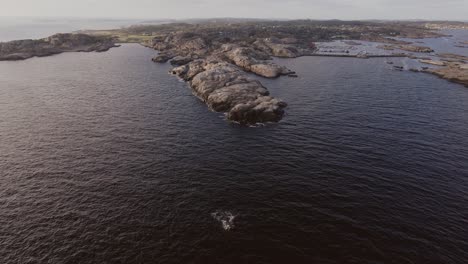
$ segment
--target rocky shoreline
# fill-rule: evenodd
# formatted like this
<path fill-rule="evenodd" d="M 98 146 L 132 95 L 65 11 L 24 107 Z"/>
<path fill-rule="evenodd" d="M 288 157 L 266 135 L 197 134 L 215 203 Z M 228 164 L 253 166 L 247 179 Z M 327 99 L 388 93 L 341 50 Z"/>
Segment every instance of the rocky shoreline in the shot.
<path fill-rule="evenodd" d="M 433 67 L 410 68 L 409 70 L 415 72 L 419 72 L 428 73 L 439 77 L 448 81 L 464 85 L 466 87 L 468 87 L 468 57 L 462 55 L 447 53 L 443 53 L 441 54 L 436 54 L 436 58 L 420 58 L 416 57 L 419 63 L 430 65 Z"/>
<path fill-rule="evenodd" d="M 319 53 L 315 42 L 305 39 L 301 39 L 293 35 L 286 35 L 282 38 L 273 36 L 262 38 L 251 37 L 247 38 L 241 36 L 237 39 L 214 37 L 204 32 L 188 32 L 184 30 L 168 32 L 157 36 L 149 43 L 145 43 L 145 46 L 158 50 L 159 54 L 151 60 L 158 63 L 164 63 L 168 62 L 175 67 L 170 72 L 188 82 L 195 95 L 207 104 L 213 111 L 225 113 L 228 120 L 242 124 L 249 125 L 268 122 L 277 122 L 283 118 L 286 103 L 270 96 L 268 90 L 258 81 L 252 79 L 245 73 L 252 73 L 265 78 L 276 78 L 282 76 L 298 77 L 295 72 L 272 62 L 272 57 L 287 58 L 294 58 L 304 56 L 327 56 L 360 58 L 383 57 L 405 57 L 409 55 L 403 53 L 381 54 L 369 54 L 365 53 L 351 54 L 347 53 L 339 54 L 325 54 Z M 406 47 L 412 47 L 406 42 L 389 39 L 385 42 L 403 45 L 405 42 Z"/>
<path fill-rule="evenodd" d="M 43 39 L 33 40 L 29 39 L 25 40 L 19 40 L 1 43 L 0 44 L 0 61 L 6 61 L 23 60 L 34 57 L 41 57 L 53 55 L 65 52 L 93 52 L 91 51 L 102 52 L 106 51 L 116 46 L 112 38 L 108 37 L 83 34 L 56 34 Z"/>
<path fill-rule="evenodd" d="M 441 78 L 452 82 L 461 84 L 468 88 L 468 64 L 461 65 L 451 64 L 449 66 L 437 69 L 429 69 L 422 71 L 425 72 L 430 73 L 437 76 Z"/>
<path fill-rule="evenodd" d="M 170 72 L 186 81 L 195 95 L 203 101 L 213 111 L 225 113 L 228 120 L 248 125 L 269 122 L 276 122 L 282 119 L 286 103 L 270 96 L 268 90 L 258 81 L 251 78 L 248 73 L 267 78 L 276 78 L 282 76 L 298 77 L 293 71 L 274 63 L 271 59 L 275 57 L 286 58 L 294 58 L 302 56 L 327 56 L 360 58 L 365 59 L 375 57 L 408 57 L 415 56 L 410 52 L 433 52 L 430 48 L 414 45 L 410 42 L 399 40 L 403 38 L 435 38 L 446 36 L 427 28 L 425 23 L 403 21 L 397 22 L 345 21 L 334 20 L 326 21 L 301 20 L 281 21 L 266 20 L 262 21 L 232 21 L 220 19 L 215 21 L 207 21 L 172 23 L 161 25 L 137 25 L 122 29 L 87 32 L 91 34 L 101 34 L 111 36 L 123 41 L 137 42 L 160 52 L 152 61 L 159 63 L 169 62 L 174 68 Z M 363 42 L 377 43 L 396 52 L 368 52 Z M 318 43 L 329 43 L 342 40 L 348 47 L 324 47 Z M 362 49 L 354 48 L 362 45 Z"/>
<path fill-rule="evenodd" d="M 153 40 L 151 47 L 160 51 L 159 55 L 153 58 L 154 62 L 164 63 L 168 61 L 175 67 L 170 72 L 188 82 L 195 95 L 207 104 L 210 109 L 217 112 L 225 112 L 228 120 L 245 125 L 251 125 L 259 123 L 278 122 L 283 118 L 286 103 L 270 96 L 268 90 L 259 81 L 252 78 L 245 73 L 249 72 L 267 78 L 274 78 L 284 75 L 296 76 L 294 72 L 271 61 L 272 56 L 292 58 L 312 54 L 313 49 L 306 49 L 294 46 L 294 40 L 283 40 L 270 38 L 258 40 L 250 44 L 244 43 L 209 43 L 200 36 L 187 36 L 183 34 L 171 34 L 165 38 Z"/>
<path fill-rule="evenodd" d="M 258 81 L 248 77 L 245 72 L 252 73 L 265 78 L 276 78 L 280 76 L 298 77 L 293 71 L 272 62 L 272 57 L 293 58 L 304 56 L 324 56 L 361 58 L 384 57 L 409 57 L 406 53 L 374 54 L 362 53 L 352 54 L 348 52 L 334 54 L 321 53 L 315 44 L 300 40 L 291 36 L 283 38 L 272 37 L 233 41 L 213 40 L 207 38 L 205 34 L 182 32 L 171 32 L 154 38 L 147 46 L 159 51 L 158 55 L 151 60 L 160 64 L 168 62 L 175 67 L 169 72 L 188 82 L 194 94 L 204 102 L 214 111 L 225 113 L 228 120 L 242 124 L 249 125 L 268 122 L 277 122 L 283 118 L 286 103 L 270 96 L 268 90 Z M 430 52 L 428 47 L 413 46 L 409 44 L 389 40 L 390 43 L 398 43 L 398 47 L 408 51 L 423 52 Z"/>
<path fill-rule="evenodd" d="M 468 57 L 461 55 L 446 53 L 442 54 L 438 54 L 439 61 L 427 60 L 423 62 L 435 65 L 442 67 L 434 68 L 429 68 L 422 71 L 428 73 L 429 73 L 452 82 L 461 84 L 468 88 Z"/>
<path fill-rule="evenodd" d="M 246 75 L 239 67 L 215 57 L 211 57 L 206 59 L 199 59 L 173 69 L 172 73 L 189 82 L 190 85 L 195 95 L 206 103 L 213 111 L 226 113 L 227 119 L 241 124 L 250 125 L 258 123 L 275 122 L 280 121 L 284 113 L 284 109 L 287 105 L 286 103 L 270 96 L 268 90 L 258 81 Z"/>
<path fill-rule="evenodd" d="M 385 50 L 393 50 L 397 49 L 410 52 L 423 53 L 430 53 L 435 51 L 431 48 L 430 47 L 413 45 L 406 44 L 404 45 L 380 45 L 376 47 Z"/>
<path fill-rule="evenodd" d="M 430 47 L 420 46 L 397 38 L 420 38 L 445 36 L 426 28 L 424 24 L 406 22 L 390 23 L 343 21 L 321 21 L 297 20 L 295 21 L 273 21 L 236 23 L 210 22 L 197 24 L 181 23 L 158 25 L 141 25 L 117 30 L 97 31 L 90 31 L 85 34 L 57 34 L 45 39 L 12 41 L 0 44 L 0 60 L 21 60 L 37 56 L 45 56 L 72 51 L 105 51 L 115 46 L 114 41 L 135 42 L 158 51 L 158 55 L 151 59 L 157 63 L 170 63 L 173 67 L 170 72 L 187 82 L 195 95 L 203 101 L 213 111 L 225 113 L 228 120 L 245 125 L 280 121 L 285 113 L 286 102 L 271 96 L 267 88 L 259 81 L 251 77 L 250 73 L 266 78 L 276 78 L 282 76 L 298 77 L 294 71 L 273 62 L 271 58 L 294 58 L 304 56 L 323 56 L 360 58 L 387 57 L 407 57 L 419 60 L 423 63 L 442 66 L 436 69 L 425 67 L 410 70 L 427 72 L 448 80 L 466 85 L 466 62 L 452 56 L 445 56 L 443 63 L 420 57 L 412 53 L 427 53 L 432 56 L 434 51 Z M 369 45 L 364 42 L 373 43 L 374 51 L 368 50 Z M 333 46 L 336 40 L 347 45 Z M 395 69 L 404 70 L 402 66 L 394 66 Z"/>

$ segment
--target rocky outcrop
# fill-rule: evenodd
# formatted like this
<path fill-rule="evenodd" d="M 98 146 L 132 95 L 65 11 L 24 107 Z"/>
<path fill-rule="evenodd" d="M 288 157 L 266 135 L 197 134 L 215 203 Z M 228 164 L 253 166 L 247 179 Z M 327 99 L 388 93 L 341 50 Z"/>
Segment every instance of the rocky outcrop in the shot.
<path fill-rule="evenodd" d="M 157 50 L 165 53 L 162 54 L 169 54 L 174 56 L 183 56 L 196 55 L 200 56 L 207 55 L 210 47 L 207 43 L 202 37 L 189 32 L 171 32 L 165 36 L 155 37 L 152 42 L 152 47 Z"/>
<path fill-rule="evenodd" d="M 113 40 L 108 37 L 87 35 L 85 34 L 57 34 L 47 38 L 36 40 L 20 40 L 0 43 L 0 60 L 22 60 L 37 56 L 38 57 L 48 56 L 65 52 L 92 52 L 90 51 L 103 52 L 108 50 L 111 48 L 116 46 Z"/>
<path fill-rule="evenodd" d="M 449 63 L 446 67 L 444 67 L 436 69 L 427 69 L 423 72 L 427 72 L 435 75 L 441 78 L 457 83 L 462 84 L 466 87 L 468 87 L 468 64 L 453 63 Z"/>
<path fill-rule="evenodd" d="M 276 64 L 269 61 L 270 57 L 268 54 L 248 47 L 240 47 L 233 45 L 223 45 L 222 50 L 227 58 L 234 64 L 249 72 L 252 72 L 260 76 L 268 78 L 274 78 L 292 73 L 292 72 L 285 67 Z"/>
<path fill-rule="evenodd" d="M 412 45 L 407 44 L 405 45 L 378 45 L 377 48 L 378 48 L 386 50 L 393 50 L 398 49 L 411 52 L 424 53 L 430 53 L 435 51 L 429 47 Z"/>
<path fill-rule="evenodd" d="M 390 50 L 392 51 L 396 49 L 396 46 L 390 45 L 377 45 L 376 47 L 380 49 L 386 50 Z"/>
<path fill-rule="evenodd" d="M 407 57 L 421 59 L 416 53 L 430 53 L 434 51 L 429 47 L 420 46 L 396 38 L 415 37 L 434 37 L 442 35 L 420 27 L 408 27 L 402 24 L 385 24 L 381 26 L 376 24 L 342 25 L 311 25 L 306 21 L 287 23 L 247 24 L 177 24 L 160 26 L 158 32 L 153 31 L 154 38 L 150 46 L 161 52 L 153 61 L 158 62 L 170 62 L 175 68 L 170 71 L 189 83 L 195 95 L 204 101 L 214 111 L 225 112 L 228 119 L 246 124 L 281 120 L 286 104 L 270 96 L 267 89 L 258 81 L 251 78 L 247 73 L 252 73 L 265 78 L 275 78 L 283 75 L 298 77 L 295 73 L 285 67 L 274 63 L 271 57 L 292 58 L 303 56 L 333 56 L 362 58 L 381 57 Z M 356 46 L 363 45 L 356 40 L 379 42 L 378 48 L 397 51 L 392 53 L 376 54 L 368 53 L 364 48 L 360 51 Z M 345 40 L 346 48 L 339 44 L 340 50 L 321 51 L 319 41 Z M 445 61 L 452 62 L 460 58 L 446 57 L 440 65 L 446 65 Z M 395 70 L 404 71 L 403 66 L 394 66 Z M 429 69 L 422 67 L 421 72 Z M 359 52 L 349 52 L 355 49 Z M 410 68 L 414 71 L 421 70 Z M 404 53 L 400 50 L 409 51 Z M 437 64 L 432 61 L 428 63 Z"/>
<path fill-rule="evenodd" d="M 173 58 L 172 58 L 171 62 L 170 60 L 171 65 L 175 66 L 179 66 L 184 65 L 192 61 L 194 59 L 190 56 L 177 56 Z"/>
<path fill-rule="evenodd" d="M 445 66 L 446 64 L 445 62 L 441 61 L 437 61 L 430 59 L 421 59 L 418 61 L 422 63 L 429 64 L 439 66 Z"/>
<path fill-rule="evenodd" d="M 462 84 L 468 88 L 468 56 L 461 55 L 457 54 L 447 53 L 436 54 L 440 60 L 425 59 L 427 60 L 419 60 L 421 62 L 438 66 L 442 66 L 437 68 L 426 68 L 421 71 L 425 72 L 430 73 L 435 75 L 441 78 L 457 83 Z"/>
<path fill-rule="evenodd" d="M 285 103 L 270 96 L 268 90 L 258 81 L 248 76 L 238 67 L 228 62 L 220 60 L 217 58 L 209 58 L 196 60 L 182 66 L 172 69 L 172 73 L 189 82 L 190 87 L 193 89 L 194 94 L 206 103 L 213 111 L 220 112 L 225 112 L 228 120 L 248 125 L 257 123 L 274 122 L 280 121 L 284 113 Z"/>
<path fill-rule="evenodd" d="M 165 63 L 170 60 L 175 56 L 173 53 L 169 52 L 162 52 L 160 53 L 151 60 L 158 63 Z"/>
<path fill-rule="evenodd" d="M 468 56 L 461 55 L 457 54 L 447 53 L 440 53 L 442 54 L 437 54 L 437 55 L 440 59 L 448 62 L 452 62 L 467 63 L 468 61 Z"/>
<path fill-rule="evenodd" d="M 258 63 L 260 64 L 255 64 L 250 66 L 250 71 L 260 76 L 268 78 L 275 78 L 279 76 L 284 75 L 292 74 L 293 72 L 282 66 L 276 65 L 278 64 L 268 63 Z"/>
<path fill-rule="evenodd" d="M 286 58 L 294 58 L 309 55 L 313 53 L 315 46 L 305 48 L 301 48 L 298 44 L 298 40 L 294 38 L 286 38 L 282 39 L 272 38 L 267 38 L 265 39 L 259 39 L 253 43 L 253 46 L 262 51 L 272 56 Z"/>
<path fill-rule="evenodd" d="M 254 123 L 277 122 L 281 119 L 284 113 L 283 108 L 287 106 L 287 104 L 283 102 L 269 96 L 264 96 L 256 98 L 256 100 L 238 104 L 229 111 L 226 117 L 231 120 L 237 120 L 244 123 Z"/>
<path fill-rule="evenodd" d="M 249 125 L 258 123 L 275 122 L 281 120 L 287 104 L 270 96 L 268 91 L 259 81 L 249 77 L 247 71 L 266 78 L 274 78 L 295 73 L 284 67 L 271 62 L 272 56 L 296 57 L 300 54 L 300 50 L 292 46 L 297 40 L 291 38 L 275 41 L 258 41 L 253 45 L 245 42 L 233 43 L 208 42 L 202 37 L 191 33 L 170 33 L 167 37 L 158 37 L 153 40 L 153 47 L 161 52 L 152 61 L 163 63 L 169 61 L 175 67 L 170 72 L 188 82 L 195 95 L 206 103 L 208 107 L 214 111 L 226 113 L 227 119 L 242 124 Z"/>
<path fill-rule="evenodd" d="M 426 53 L 430 53 L 435 51 L 432 48 L 424 46 L 410 45 L 398 45 L 397 48 L 403 50 L 411 52 Z"/>

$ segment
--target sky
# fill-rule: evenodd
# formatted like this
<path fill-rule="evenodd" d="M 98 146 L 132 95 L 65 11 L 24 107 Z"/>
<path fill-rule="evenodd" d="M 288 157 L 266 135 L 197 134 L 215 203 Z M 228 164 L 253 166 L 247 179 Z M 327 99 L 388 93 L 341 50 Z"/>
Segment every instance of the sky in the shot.
<path fill-rule="evenodd" d="M 297 18 L 312 19 L 347 19 L 351 20 L 362 19 L 421 19 L 444 20 L 468 20 L 468 0 L 0 0 L 0 16 L 66 17 L 119 18 L 152 19 L 168 19 L 229 17 L 244 18 L 272 18 L 293 19 Z"/>

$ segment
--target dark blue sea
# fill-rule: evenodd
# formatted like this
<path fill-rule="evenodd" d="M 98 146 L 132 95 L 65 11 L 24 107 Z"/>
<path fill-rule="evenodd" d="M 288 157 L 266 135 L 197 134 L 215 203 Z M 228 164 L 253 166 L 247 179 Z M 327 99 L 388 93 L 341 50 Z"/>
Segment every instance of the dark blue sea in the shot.
<path fill-rule="evenodd" d="M 250 263 L 465 264 L 468 259 L 468 88 L 427 74 L 394 71 L 384 58 L 368 59 L 313 57 L 276 60 L 298 72 L 299 78 L 260 79 L 273 95 L 289 103 L 284 119 L 280 123 L 256 127 L 244 127 L 228 123 L 222 114 L 212 112 L 192 94 L 187 84 L 168 74 L 169 65 L 152 63 L 151 58 L 157 52 L 134 44 L 127 44 L 104 53 L 69 53 L 14 62 L 0 62 L 0 263 Z M 394 58 L 395 64 L 404 63 L 403 59 Z"/>

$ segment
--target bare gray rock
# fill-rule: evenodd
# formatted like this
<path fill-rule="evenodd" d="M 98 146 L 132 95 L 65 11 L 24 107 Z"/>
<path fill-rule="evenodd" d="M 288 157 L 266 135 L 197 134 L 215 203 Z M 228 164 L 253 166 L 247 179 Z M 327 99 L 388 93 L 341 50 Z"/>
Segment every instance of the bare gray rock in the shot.
<path fill-rule="evenodd" d="M 161 53 L 153 60 L 157 62 L 165 62 L 170 60 L 171 64 L 178 67 L 173 68 L 170 72 L 188 82 L 194 94 L 206 103 L 209 108 L 217 112 L 224 112 L 229 120 L 247 125 L 268 122 L 276 122 L 282 119 L 287 104 L 270 96 L 268 90 L 257 80 L 245 73 L 250 72 L 263 77 L 273 78 L 294 73 L 285 67 L 276 64 L 271 61 L 271 55 L 282 54 L 292 57 L 299 51 L 292 48 L 287 43 L 295 43 L 295 39 L 278 40 L 280 39 L 270 40 L 274 44 L 267 45 L 263 42 L 258 41 L 257 44 L 262 46 L 251 45 L 247 43 L 242 44 L 207 44 L 201 37 L 195 37 L 191 34 L 170 33 L 166 38 L 156 38 L 153 44 L 155 48 L 161 48 Z"/>
<path fill-rule="evenodd" d="M 175 66 L 179 66 L 184 65 L 192 61 L 193 60 L 191 56 L 177 56 L 173 58 L 172 58 L 171 62 L 170 60 L 171 65 Z"/>
<path fill-rule="evenodd" d="M 165 63 L 174 57 L 174 54 L 173 54 L 169 52 L 162 52 L 158 54 L 158 55 L 153 58 L 152 57 L 152 61 L 159 63 Z"/>
<path fill-rule="evenodd" d="M 286 104 L 279 100 L 270 97 L 267 89 L 258 81 L 248 76 L 238 67 L 226 61 L 219 61 L 212 58 L 205 60 L 196 60 L 182 66 L 173 69 L 172 73 L 177 75 L 185 80 L 189 80 L 189 83 L 195 95 L 205 102 L 213 111 L 222 112 L 226 112 L 229 120 L 244 124 L 251 124 L 269 122 L 277 122 L 282 118 Z"/>
<path fill-rule="evenodd" d="M 234 121 L 238 122 L 242 124 L 250 124 L 272 122 L 278 122 L 283 117 L 284 113 L 284 109 L 287 105 L 287 104 L 279 100 L 273 98 L 269 96 L 260 96 L 256 100 L 238 104 L 229 111 L 227 115 L 228 119 Z"/>
<path fill-rule="evenodd" d="M 250 67 L 252 72 L 258 75 L 269 78 L 275 78 L 281 75 L 287 75 L 290 71 L 286 68 L 275 64 L 269 63 L 266 63 L 262 64 L 257 64 L 253 65 Z"/>
<path fill-rule="evenodd" d="M 286 75 L 291 72 L 286 67 L 280 66 L 267 60 L 271 58 L 269 55 L 263 52 L 252 49 L 253 48 L 241 47 L 225 46 L 223 50 L 225 51 L 226 57 L 230 60 L 236 65 L 240 67 L 246 71 L 252 72 L 260 76 L 268 78 L 275 78 L 281 75 Z"/>
<path fill-rule="evenodd" d="M 269 38 L 265 39 L 259 39 L 254 42 L 253 46 L 260 50 L 264 51 L 270 55 L 275 57 L 290 58 L 294 58 L 298 57 L 312 54 L 313 49 L 307 48 L 307 49 L 296 46 L 297 40 L 298 39 L 292 38 L 277 39 L 273 38 Z"/>

